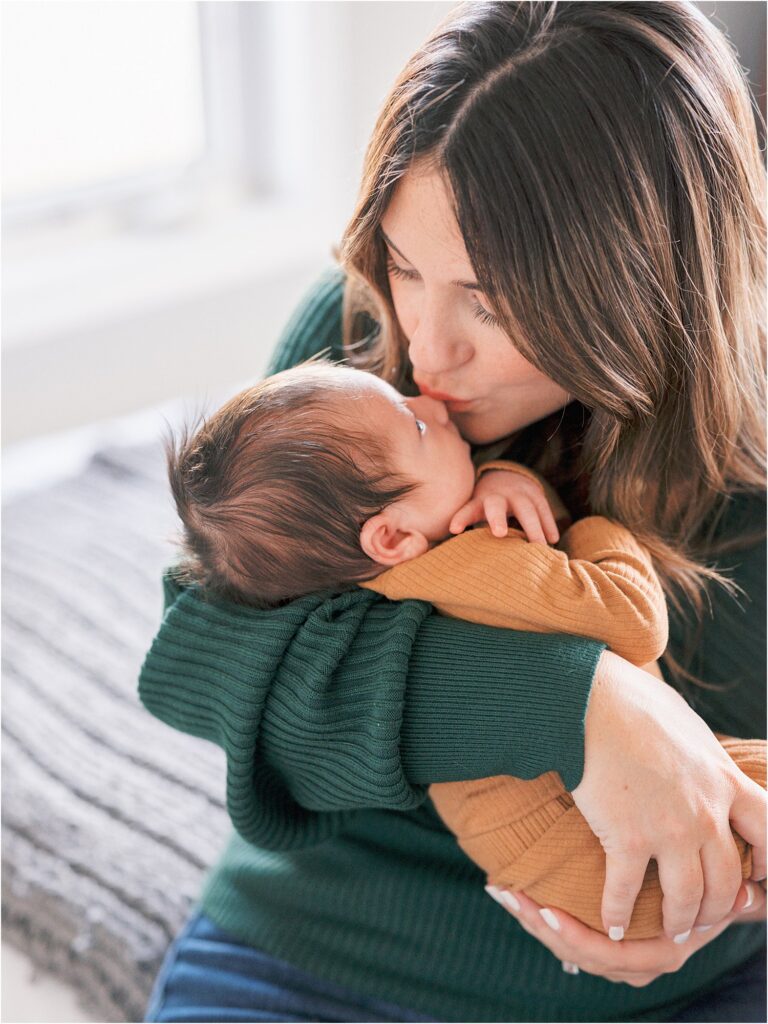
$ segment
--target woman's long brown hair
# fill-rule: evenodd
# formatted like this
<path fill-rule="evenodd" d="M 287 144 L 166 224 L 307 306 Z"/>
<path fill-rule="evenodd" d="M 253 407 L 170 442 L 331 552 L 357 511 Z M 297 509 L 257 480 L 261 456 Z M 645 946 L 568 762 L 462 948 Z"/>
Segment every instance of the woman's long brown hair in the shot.
<path fill-rule="evenodd" d="M 734 494 L 765 488 L 765 177 L 749 90 L 735 54 L 719 31 L 687 0 L 596 2 L 488 2 L 467 4 L 454 11 L 409 61 L 385 102 L 367 152 L 359 202 L 342 241 L 341 261 L 348 273 L 344 319 L 347 353 L 406 392 L 414 393 L 407 346 L 393 310 L 379 225 L 399 178 L 412 167 L 438 170 L 452 189 L 457 221 L 481 288 L 521 354 L 575 398 L 564 412 L 532 425 L 504 444 L 506 453 L 540 469 L 560 488 L 575 514 L 600 513 L 627 525 L 651 551 L 670 602 L 701 624 L 710 583 L 735 587 L 711 562 L 737 546 L 719 540 L 718 527 Z M 667 664 L 677 678 L 694 678 L 668 654 Z M 755 541 L 755 533 L 739 537 L 741 547 Z"/>

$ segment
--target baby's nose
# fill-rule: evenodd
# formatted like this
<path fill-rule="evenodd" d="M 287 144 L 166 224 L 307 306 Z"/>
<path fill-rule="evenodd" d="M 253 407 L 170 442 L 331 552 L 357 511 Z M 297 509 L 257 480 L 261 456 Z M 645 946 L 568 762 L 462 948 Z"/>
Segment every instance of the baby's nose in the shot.
<path fill-rule="evenodd" d="M 422 396 L 422 401 L 429 403 L 429 412 L 434 419 L 439 425 L 443 426 L 447 424 L 449 420 L 449 416 L 447 408 L 444 402 L 426 396 Z"/>

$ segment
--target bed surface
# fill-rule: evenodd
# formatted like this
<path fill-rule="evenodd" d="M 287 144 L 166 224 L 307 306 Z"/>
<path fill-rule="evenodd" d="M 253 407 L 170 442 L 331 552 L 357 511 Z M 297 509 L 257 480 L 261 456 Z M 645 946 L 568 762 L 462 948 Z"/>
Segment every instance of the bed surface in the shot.
<path fill-rule="evenodd" d="M 101 450 L 78 475 L 4 504 L 3 559 L 3 737 L 2 758 L 3 818 L 3 939 L 70 984 L 97 1019 L 107 1021 L 141 1020 L 152 981 L 165 949 L 193 905 L 206 872 L 225 842 L 230 828 L 223 804 L 224 766 L 222 751 L 212 745 L 176 732 L 151 717 L 140 705 L 136 693 L 138 670 L 161 617 L 161 570 L 173 557 L 174 518 L 166 486 L 159 444 Z"/>

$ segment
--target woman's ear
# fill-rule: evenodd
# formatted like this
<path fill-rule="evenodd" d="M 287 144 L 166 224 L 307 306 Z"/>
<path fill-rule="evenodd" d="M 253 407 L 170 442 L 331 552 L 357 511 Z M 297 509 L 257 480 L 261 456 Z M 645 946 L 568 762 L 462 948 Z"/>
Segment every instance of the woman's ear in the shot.
<path fill-rule="evenodd" d="M 399 529 L 395 518 L 386 510 L 364 522 L 360 535 L 360 543 L 363 550 L 372 560 L 384 566 L 392 566 L 416 557 L 428 549 L 429 543 L 424 535 L 416 531 Z"/>

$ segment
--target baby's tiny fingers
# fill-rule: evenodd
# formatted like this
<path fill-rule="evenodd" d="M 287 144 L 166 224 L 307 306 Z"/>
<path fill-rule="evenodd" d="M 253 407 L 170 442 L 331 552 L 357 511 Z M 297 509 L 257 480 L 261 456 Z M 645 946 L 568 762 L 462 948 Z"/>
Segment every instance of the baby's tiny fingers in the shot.
<path fill-rule="evenodd" d="M 455 513 L 449 525 L 449 532 L 454 533 L 460 533 L 471 523 L 477 519 L 476 513 L 479 507 L 477 501 L 473 500 L 466 504 Z"/>
<path fill-rule="evenodd" d="M 484 502 L 484 514 L 494 536 L 499 537 L 505 537 L 508 533 L 507 508 L 507 499 L 499 495 L 489 495 Z"/>
<path fill-rule="evenodd" d="M 544 533 L 539 512 L 533 502 L 527 498 L 518 498 L 513 505 L 514 513 L 529 542 L 546 544 L 547 540 Z"/>
<path fill-rule="evenodd" d="M 559 531 L 557 527 L 551 507 L 546 497 L 543 494 L 540 499 L 536 499 L 535 503 L 540 515 L 541 524 L 543 528 L 547 541 L 554 544 L 559 540 Z"/>

